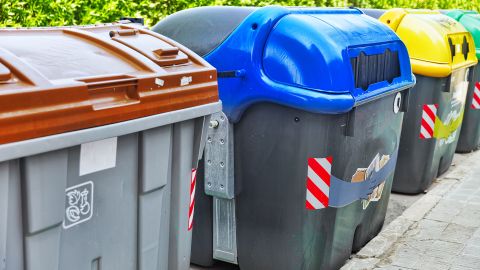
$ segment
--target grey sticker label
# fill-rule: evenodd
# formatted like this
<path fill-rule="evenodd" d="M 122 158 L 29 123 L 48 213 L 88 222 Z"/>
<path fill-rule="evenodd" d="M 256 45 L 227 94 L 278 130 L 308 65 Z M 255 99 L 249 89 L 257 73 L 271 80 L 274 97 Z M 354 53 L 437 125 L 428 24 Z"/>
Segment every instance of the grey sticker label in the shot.
<path fill-rule="evenodd" d="M 159 86 L 164 86 L 164 80 L 159 78 L 156 78 L 155 80 L 155 84 L 157 84 Z"/>
<path fill-rule="evenodd" d="M 93 201 L 94 185 L 92 181 L 90 181 L 74 186 L 70 187 L 66 189 L 66 204 L 65 215 L 64 219 L 63 226 L 66 229 L 87 221 L 92 218 L 93 212 Z"/>
<path fill-rule="evenodd" d="M 117 137 L 81 144 L 80 154 L 79 175 L 81 176 L 92 173 L 116 167 L 117 141 Z"/>

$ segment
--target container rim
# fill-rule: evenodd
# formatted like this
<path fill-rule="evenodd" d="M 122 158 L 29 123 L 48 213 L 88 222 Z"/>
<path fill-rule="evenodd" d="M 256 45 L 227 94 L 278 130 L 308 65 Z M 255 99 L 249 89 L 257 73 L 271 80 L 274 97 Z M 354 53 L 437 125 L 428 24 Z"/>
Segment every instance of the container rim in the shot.
<path fill-rule="evenodd" d="M 193 107 L 140 118 L 132 120 L 101 126 L 74 131 L 27 140 L 4 144 L 0 145 L 0 162 L 8 161 L 13 159 L 25 157 L 52 151 L 79 145 L 85 143 L 129 134 L 158 127 L 166 125 L 206 116 L 213 113 L 221 111 L 222 106 L 221 101 Z"/>

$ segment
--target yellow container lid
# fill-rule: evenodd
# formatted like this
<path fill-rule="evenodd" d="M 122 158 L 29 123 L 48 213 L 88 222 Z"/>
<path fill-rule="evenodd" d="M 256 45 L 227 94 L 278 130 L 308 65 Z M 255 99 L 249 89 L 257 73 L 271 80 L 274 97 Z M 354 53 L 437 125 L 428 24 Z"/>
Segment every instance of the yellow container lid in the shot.
<path fill-rule="evenodd" d="M 388 10 L 378 19 L 393 29 L 405 44 L 408 50 L 410 56 L 413 73 L 426 76 L 435 77 L 445 77 L 450 75 L 454 70 L 469 67 L 475 65 L 477 61 L 474 42 L 470 33 L 459 23 L 453 19 L 437 11 L 427 10 L 416 10 L 395 8 Z"/>

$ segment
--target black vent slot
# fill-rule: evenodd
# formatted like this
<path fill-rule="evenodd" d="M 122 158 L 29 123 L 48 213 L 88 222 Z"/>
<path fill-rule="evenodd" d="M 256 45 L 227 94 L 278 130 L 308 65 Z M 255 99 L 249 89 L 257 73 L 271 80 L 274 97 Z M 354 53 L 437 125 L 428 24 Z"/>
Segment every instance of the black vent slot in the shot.
<path fill-rule="evenodd" d="M 354 75 L 355 87 L 365 90 L 367 89 L 369 85 L 380 82 L 385 81 L 392 83 L 393 79 L 400 76 L 400 64 L 397 51 L 390 51 L 388 48 L 383 54 L 367 55 L 363 52 L 362 52 L 356 57 L 351 58 L 352 71 Z"/>
<path fill-rule="evenodd" d="M 452 61 L 453 59 L 456 54 L 456 50 L 455 45 L 454 46 L 451 38 L 448 39 L 450 49 L 451 51 L 451 53 Z"/>
<path fill-rule="evenodd" d="M 464 55 L 464 59 L 467 60 L 469 52 L 470 52 L 469 49 L 469 45 L 466 37 L 464 35 L 462 46 L 462 54 Z"/>

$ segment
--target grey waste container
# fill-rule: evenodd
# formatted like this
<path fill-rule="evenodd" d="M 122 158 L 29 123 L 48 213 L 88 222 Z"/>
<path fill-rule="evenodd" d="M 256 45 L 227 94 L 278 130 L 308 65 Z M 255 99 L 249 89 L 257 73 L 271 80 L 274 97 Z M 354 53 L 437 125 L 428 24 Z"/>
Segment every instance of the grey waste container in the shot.
<path fill-rule="evenodd" d="M 461 129 L 460 138 L 456 150 L 458 152 L 470 152 L 476 150 L 480 147 L 480 66 L 478 63 L 473 69 L 473 74 L 467 94 L 466 104 L 464 118 Z M 446 15 L 451 17 L 458 21 L 471 33 L 474 40 L 477 59 L 480 58 L 480 14 L 474 11 L 451 10 L 451 11 L 446 12 Z"/>
<path fill-rule="evenodd" d="M 396 31 L 408 49 L 413 72 L 418 80 L 416 86 L 412 89 L 409 104 L 411 109 L 405 115 L 399 149 L 398 161 L 392 188 L 393 192 L 416 194 L 425 191 L 436 177 L 446 172 L 451 166 L 460 136 L 469 81 L 471 81 L 473 66 L 477 64 L 474 42 L 471 35 L 461 24 L 437 11 L 400 9 L 390 9 L 378 19 Z"/>
<path fill-rule="evenodd" d="M 126 270 L 140 269 L 189 270 L 191 232 L 194 209 L 195 178 L 197 164 L 203 150 L 205 124 L 212 113 L 220 111 L 215 69 L 191 51 L 167 38 L 147 30 L 119 24 L 96 27 L 36 29 L 0 29 L 0 194 L 0 270 L 90 270 L 113 269 Z"/>

